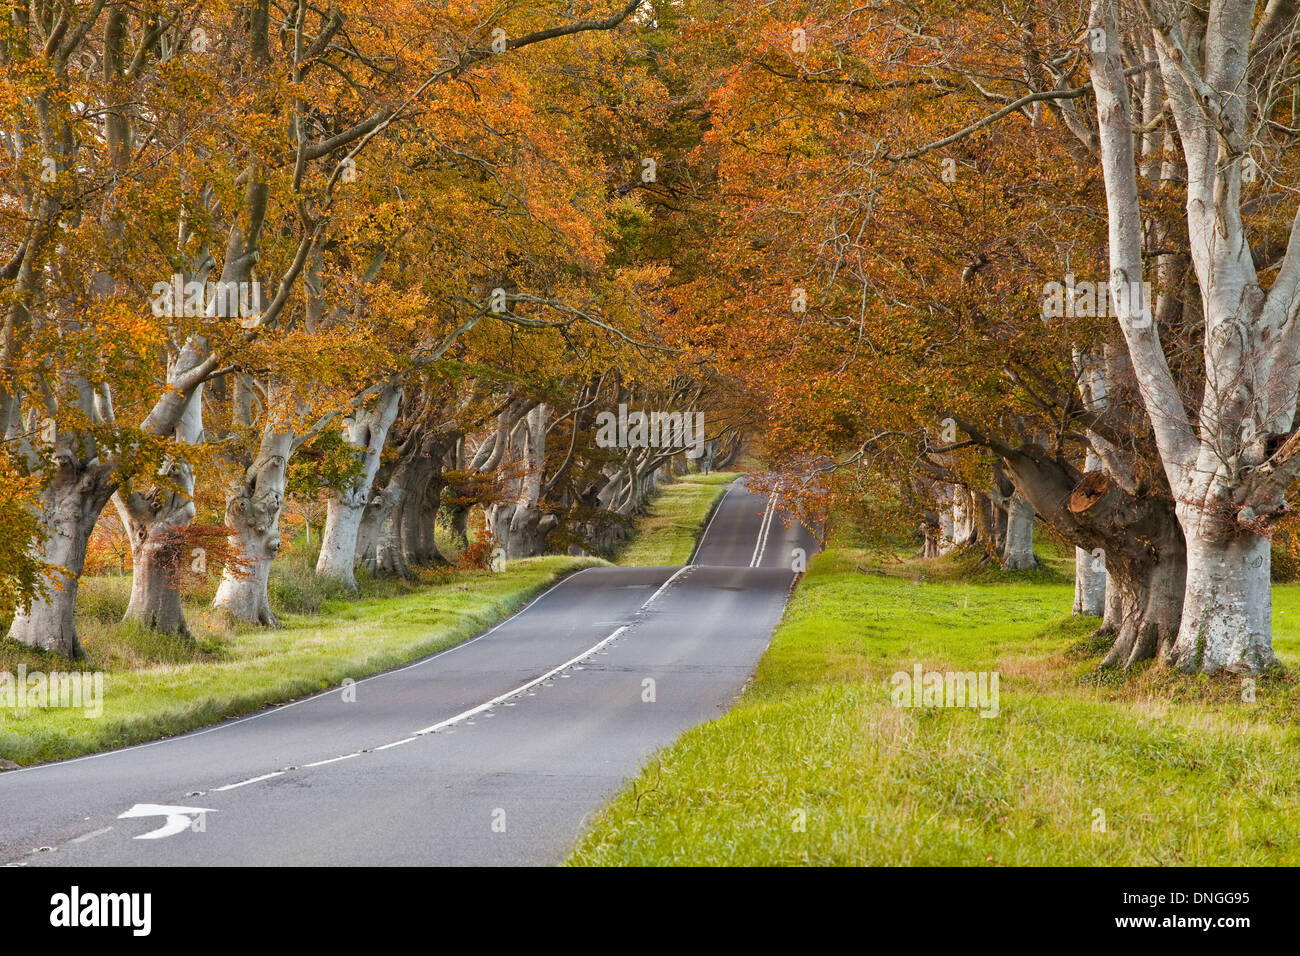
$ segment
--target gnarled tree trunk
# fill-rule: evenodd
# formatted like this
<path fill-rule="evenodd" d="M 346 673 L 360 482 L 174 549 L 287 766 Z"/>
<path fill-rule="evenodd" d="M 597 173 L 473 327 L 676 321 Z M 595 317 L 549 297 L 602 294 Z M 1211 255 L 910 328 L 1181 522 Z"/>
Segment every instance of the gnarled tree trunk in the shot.
<path fill-rule="evenodd" d="M 268 589 L 271 565 L 282 546 L 278 523 L 287 487 L 287 464 L 293 449 L 294 434 L 275 430 L 269 425 L 264 431 L 257 456 L 227 499 L 226 523 L 234 530 L 229 542 L 250 566 L 247 571 L 238 570 L 228 563 L 213 603 L 214 607 L 223 609 L 238 619 L 267 626 L 278 626 L 278 620 L 270 608 Z"/>
<path fill-rule="evenodd" d="M 193 496 L 195 482 L 193 470 L 187 462 L 176 462 L 167 466 L 162 476 L 166 481 L 143 493 L 135 490 L 134 483 L 115 492 L 113 500 L 128 536 L 132 552 L 132 583 L 130 599 L 124 618 L 165 633 L 189 634 L 182 606 L 180 584 L 182 564 L 187 559 L 185 530 L 191 525 L 196 513 Z M 175 433 L 176 440 L 194 444 L 201 436 L 202 385 L 192 395 Z"/>
<path fill-rule="evenodd" d="M 1091 67 L 1107 202 L 1112 289 L 1129 293 L 1116 296 L 1116 313 L 1186 541 L 1188 569 L 1180 634 L 1168 660 L 1183 670 L 1258 672 L 1276 663 L 1271 643 L 1268 530 L 1288 509 L 1285 493 L 1300 475 L 1300 432 L 1295 432 L 1300 343 L 1300 216 L 1292 223 L 1288 244 L 1267 293 L 1261 285 L 1243 212 L 1243 167 L 1255 130 L 1276 120 L 1259 112 L 1272 98 L 1252 95 L 1256 78 L 1250 73 L 1273 60 L 1266 50 L 1289 29 L 1296 12 L 1290 3 L 1269 3 L 1256 27 L 1257 3 L 1213 2 L 1208 17 L 1186 16 L 1170 5 L 1147 5 L 1135 28 L 1123 27 L 1117 0 L 1092 0 L 1089 26 L 1094 36 Z M 1141 208 L 1130 87 L 1123 57 L 1128 49 L 1140 53 L 1148 35 L 1156 51 L 1165 104 L 1172 115 L 1186 165 L 1187 239 L 1203 316 L 1203 380 L 1200 394 L 1185 402 L 1148 304 L 1131 293 L 1144 279 L 1146 229 Z"/>
<path fill-rule="evenodd" d="M 350 590 L 356 590 L 355 566 L 358 556 L 359 537 L 386 441 L 402 398 L 402 388 L 396 384 L 384 387 L 371 405 L 358 409 L 348 433 L 348 440 L 357 447 L 362 467 L 361 473 L 349 487 L 331 492 L 327 504 L 327 517 L 316 569 L 320 576 L 338 581 Z"/>
<path fill-rule="evenodd" d="M 85 656 L 75 628 L 74 613 L 80 577 L 84 569 L 88 541 L 95 524 L 113 492 L 112 468 L 95 462 L 83 463 L 69 450 L 61 448 L 56 454 L 57 470 L 40 495 L 39 504 L 47 537 L 33 552 L 39 560 L 62 570 L 44 596 L 34 598 L 26 609 L 17 611 L 9 630 L 9 637 L 24 644 L 76 658 Z"/>
<path fill-rule="evenodd" d="M 496 538 L 508 558 L 528 557 L 541 553 L 545 546 L 545 531 L 539 507 L 545 462 L 545 444 L 547 421 L 547 405 L 539 404 L 530 410 L 514 429 L 505 467 L 514 469 L 506 478 L 503 499 L 486 507 L 487 531 Z"/>
<path fill-rule="evenodd" d="M 1102 662 L 1102 667 L 1115 666 L 1129 668 L 1144 660 L 1167 660 L 1177 638 L 1182 614 L 1187 566 L 1181 531 L 1172 514 L 1155 511 L 1146 523 L 1145 538 L 1134 547 L 1107 551 L 1107 590 L 1114 591 L 1119 613 L 1113 645 Z"/>

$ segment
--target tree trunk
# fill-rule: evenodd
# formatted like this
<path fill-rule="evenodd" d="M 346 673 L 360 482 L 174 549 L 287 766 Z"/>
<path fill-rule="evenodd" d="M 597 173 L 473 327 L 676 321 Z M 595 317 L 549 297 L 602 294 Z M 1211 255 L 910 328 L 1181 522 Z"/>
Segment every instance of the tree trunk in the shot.
<path fill-rule="evenodd" d="M 317 575 L 340 582 L 349 590 L 358 589 L 354 570 L 358 555 L 358 539 L 390 429 L 396 417 L 403 393 L 401 387 L 389 385 L 383 389 L 372 406 L 359 410 L 348 433 L 348 439 L 357 446 L 362 465 L 362 472 L 348 488 L 333 492 L 329 497 L 327 505 L 327 519 L 316 569 Z"/>
<path fill-rule="evenodd" d="M 918 529 L 922 539 L 921 558 L 935 558 L 940 556 L 942 552 L 942 534 L 938 512 L 928 511 L 923 514 Z"/>
<path fill-rule="evenodd" d="M 145 543 L 132 547 L 132 582 L 130 600 L 123 621 L 134 620 L 149 628 L 162 632 L 190 636 L 184 615 L 179 584 L 181 564 L 185 557 L 179 536 L 169 537 L 163 524 L 149 526 Z"/>
<path fill-rule="evenodd" d="M 395 479 L 385 490 L 385 505 L 386 517 L 378 527 L 378 536 L 376 542 L 374 571 L 405 578 L 412 575 L 402 547 L 401 530 L 401 521 L 407 495 L 406 488 Z"/>
<path fill-rule="evenodd" d="M 330 493 L 327 503 L 327 516 L 322 538 L 322 546 L 315 570 L 320 577 L 338 582 L 351 592 L 359 588 L 355 576 L 355 565 L 357 560 L 358 538 L 366 505 L 365 499 L 356 500 L 357 496 L 350 490 Z"/>
<path fill-rule="evenodd" d="M 547 405 L 539 404 L 530 411 L 512 436 L 513 455 L 512 462 L 522 467 L 522 472 L 508 481 L 503 501 L 489 505 L 486 510 L 488 532 L 496 538 L 508 558 L 528 557 L 541 553 L 545 545 L 545 537 L 539 508 L 545 459 L 545 440 L 547 416 Z"/>
<path fill-rule="evenodd" d="M 1123 609 L 1116 603 L 1113 615 L 1107 615 L 1107 575 L 1103 551 L 1097 554 L 1082 548 L 1076 548 L 1074 615 L 1106 616 L 1102 626 L 1117 633 Z M 1108 383 L 1102 365 L 1081 354 L 1084 386 L 1080 387 L 1089 410 L 1104 411 L 1109 395 L 1107 388 Z M 1089 446 L 1084 467 L 1085 474 L 1105 468 L 1104 460 L 1098 452 Z M 1104 469 L 1111 475 L 1112 469 Z"/>
<path fill-rule="evenodd" d="M 435 463 L 430 457 L 422 457 L 413 463 L 404 486 L 406 491 L 397 524 L 397 529 L 404 564 L 408 566 L 426 566 L 433 563 L 433 556 L 425 548 L 425 525 L 426 495 L 435 471 Z"/>
<path fill-rule="evenodd" d="M 1141 661 L 1166 658 L 1177 638 L 1183 606 L 1184 586 L 1187 567 L 1182 548 L 1173 545 L 1180 536 L 1172 526 L 1166 542 L 1168 547 L 1160 548 L 1158 560 L 1145 555 L 1135 560 L 1115 559 L 1107 565 L 1107 589 L 1114 592 L 1120 615 L 1114 643 L 1100 666 L 1130 668 Z"/>
<path fill-rule="evenodd" d="M 1104 602 L 1103 622 L 1100 631 L 1109 634 L 1118 634 L 1123 621 L 1125 608 L 1119 587 L 1110 585 L 1109 572 L 1107 572 L 1107 585 Z"/>
<path fill-rule="evenodd" d="M 1014 492 L 1009 498 L 1006 513 L 1006 532 L 1003 553 L 1003 565 L 1010 570 L 1031 570 L 1037 565 L 1033 550 L 1033 536 L 1035 516 L 1034 510 L 1019 492 Z"/>
<path fill-rule="evenodd" d="M 386 484 L 382 491 L 372 492 L 360 520 L 356 546 L 356 563 L 365 567 L 372 573 L 377 573 L 379 569 L 379 556 L 378 551 L 381 535 L 391 515 L 401 500 L 401 488 L 389 488 Z"/>
<path fill-rule="evenodd" d="M 1164 657 L 1173 646 L 1181 613 L 1187 555 L 1180 525 L 1167 489 L 1161 488 L 1134 495 L 1099 471 L 1080 474 L 1036 444 L 1029 444 L 1017 449 L 998 446 L 1017 488 L 1045 521 L 1085 551 L 1104 548 L 1107 577 L 1106 619 L 1098 633 L 1115 633 L 1115 642 L 1101 665 L 1130 667 L 1143 660 Z"/>
<path fill-rule="evenodd" d="M 1103 561 L 1090 552 L 1076 547 L 1075 582 L 1075 596 L 1073 610 L 1074 615 L 1102 616 L 1105 609 L 1107 589 L 1107 575 Z"/>
<path fill-rule="evenodd" d="M 1243 212 L 1242 168 L 1253 130 L 1267 123 L 1254 97 L 1240 95 L 1247 78 L 1256 3 L 1215 3 L 1203 28 L 1204 43 L 1189 54 L 1168 11 L 1150 12 L 1140 29 L 1152 32 L 1164 85 L 1164 103 L 1173 117 L 1187 173 L 1185 181 L 1187 237 L 1201 302 L 1204 374 L 1194 422 L 1147 305 L 1131 294 L 1117 296 L 1116 311 L 1186 541 L 1188 570 L 1180 633 L 1167 660 L 1182 670 L 1256 672 L 1273 665 L 1268 542 L 1263 532 L 1288 510 L 1284 495 L 1300 474 L 1294 426 L 1297 401 L 1296 355 L 1300 348 L 1296 306 L 1300 284 L 1300 221 L 1292 224 L 1286 253 L 1266 294 L 1260 283 Z M 1091 68 L 1107 200 L 1112 287 L 1119 291 L 1143 280 L 1146 227 L 1139 199 L 1130 86 L 1124 67 L 1119 4 L 1112 0 L 1092 0 L 1089 24 L 1104 42 L 1094 43 Z M 1267 16 L 1292 17 L 1287 4 L 1270 4 Z"/>
<path fill-rule="evenodd" d="M 136 491 L 133 483 L 117 491 L 113 499 L 132 548 L 132 584 L 130 600 L 123 621 L 137 621 L 146 627 L 166 633 L 189 635 L 181 600 L 180 580 L 185 554 L 185 530 L 192 524 L 196 511 L 193 499 L 195 480 L 193 470 L 188 463 L 174 462 L 159 476 L 166 479 L 168 486 L 156 485 L 144 494 Z M 191 396 L 174 435 L 178 442 L 193 443 L 201 438 L 202 385 Z"/>
<path fill-rule="evenodd" d="M 247 572 L 241 574 L 228 562 L 213 603 L 214 607 L 224 609 L 237 619 L 269 626 L 277 626 L 279 622 L 269 606 L 268 586 L 271 565 L 281 546 L 278 523 L 287 485 L 287 465 L 293 444 L 293 434 L 269 429 L 264 431 L 257 458 L 227 501 L 226 522 L 235 531 L 228 540 L 251 566 Z"/>
<path fill-rule="evenodd" d="M 955 530 L 953 515 L 953 508 L 949 507 L 945 491 L 945 497 L 941 498 L 938 516 L 939 530 L 937 554 L 941 556 L 949 553 L 955 549 Z"/>
<path fill-rule="evenodd" d="M 952 489 L 952 531 L 953 549 L 958 550 L 973 546 L 978 542 L 978 529 L 975 510 L 970 492 L 965 487 L 954 485 Z"/>
<path fill-rule="evenodd" d="M 39 497 L 47 539 L 33 550 L 39 561 L 65 570 L 44 596 L 33 598 L 28 608 L 17 612 L 9 630 L 9 637 L 23 644 L 59 653 L 71 658 L 83 658 L 84 652 L 76 632 L 74 618 L 75 603 L 90 535 L 99 516 L 112 494 L 112 469 L 101 465 L 83 466 L 72 460 L 71 454 L 61 454 L 58 471 Z"/>
<path fill-rule="evenodd" d="M 1239 531 L 1227 539 L 1214 533 L 1215 522 L 1203 516 L 1199 519 L 1184 514 L 1184 524 L 1188 529 L 1186 592 L 1179 636 L 1170 658 L 1171 665 L 1188 672 L 1216 673 L 1222 671 L 1256 673 L 1277 664 L 1271 645 L 1271 608 L 1270 545 L 1268 537 Z"/>

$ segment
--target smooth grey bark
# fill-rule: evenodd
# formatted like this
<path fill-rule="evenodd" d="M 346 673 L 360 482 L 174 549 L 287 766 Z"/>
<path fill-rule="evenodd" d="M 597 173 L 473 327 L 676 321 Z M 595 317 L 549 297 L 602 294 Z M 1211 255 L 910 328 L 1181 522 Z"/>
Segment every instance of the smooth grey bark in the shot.
<path fill-rule="evenodd" d="M 414 565 L 430 563 L 420 550 L 421 513 L 426 492 L 435 471 L 440 469 L 442 459 L 455 440 L 455 435 L 436 432 L 425 425 L 417 424 L 407 435 L 400 448 L 398 460 L 386 482 L 381 515 L 375 515 L 378 521 L 374 565 L 376 571 L 403 577 L 412 576 Z"/>
<path fill-rule="evenodd" d="M 1300 433 L 1294 433 L 1300 370 L 1300 212 L 1292 224 L 1287 248 L 1268 292 L 1260 285 L 1242 211 L 1242 165 L 1254 126 L 1266 121 L 1247 83 L 1257 3 L 1226 0 L 1212 4 L 1208 18 L 1177 21 L 1168 7 L 1148 7 L 1140 29 L 1151 36 L 1186 167 L 1186 216 L 1189 247 L 1204 316 L 1204 380 L 1195 421 L 1185 405 L 1159 339 L 1159 323 L 1128 295 L 1118 296 L 1116 311 L 1186 542 L 1186 594 L 1177 638 L 1168 660 L 1183 671 L 1256 673 L 1277 663 L 1271 643 L 1268 530 L 1288 508 L 1285 493 L 1300 474 Z M 1122 56 L 1124 49 L 1116 0 L 1093 0 L 1089 23 L 1106 41 L 1093 45 L 1091 76 L 1096 99 L 1107 202 L 1112 284 L 1118 288 L 1142 281 L 1144 227 L 1138 192 L 1132 103 Z M 1267 37 L 1272 11 L 1260 23 Z"/>
<path fill-rule="evenodd" d="M 1002 552 L 1003 565 L 1010 570 L 1031 570 L 1037 565 L 1033 549 L 1033 538 L 1035 515 L 1034 509 L 1018 491 L 1009 496 L 1006 511 L 1006 530 L 1005 541 Z"/>
<path fill-rule="evenodd" d="M 952 485 L 952 551 L 976 545 L 978 539 L 978 530 L 976 508 L 969 490 L 959 485 Z"/>
<path fill-rule="evenodd" d="M 385 506 L 386 516 L 379 526 L 375 547 L 375 563 L 374 568 L 376 572 L 403 578 L 411 577 L 413 572 L 406 560 L 402 546 L 400 518 L 408 493 L 398 477 L 385 488 Z"/>
<path fill-rule="evenodd" d="M 364 516 L 371 499 L 384 448 L 401 402 L 403 391 L 399 385 L 386 385 L 373 402 L 357 411 L 347 435 L 349 442 L 356 446 L 362 467 L 361 473 L 348 488 L 331 492 L 327 502 L 327 516 L 316 571 L 322 577 L 338 581 L 350 590 L 356 590 L 355 566 L 358 559 L 358 541 Z"/>
<path fill-rule="evenodd" d="M 1081 548 L 1075 548 L 1075 594 L 1072 614 L 1077 615 L 1087 615 L 1101 617 L 1104 613 L 1106 601 L 1107 579 L 1104 562 L 1104 550 L 1099 556 Z"/>
<path fill-rule="evenodd" d="M 63 569 L 61 586 L 49 588 L 16 614 L 8 635 L 21 643 L 57 651 L 73 658 L 84 655 L 74 625 L 75 602 L 89 539 L 97 519 L 117 488 L 116 461 L 110 456 L 101 457 L 99 446 L 90 433 L 71 433 L 61 430 L 56 435 L 51 454 L 53 473 L 37 500 L 46 536 L 32 547 L 32 555 L 44 564 Z M 194 394 L 215 367 L 201 340 L 193 339 L 184 346 L 169 370 L 168 385 L 140 426 L 146 434 L 167 435 L 177 428 Z M 87 420 L 112 427 L 116 420 L 108 387 L 96 389 L 76 372 L 65 377 L 76 389 L 78 407 Z M 27 448 L 29 462 L 38 464 L 36 448 Z"/>
<path fill-rule="evenodd" d="M 402 490 L 397 487 L 390 488 L 386 481 L 383 489 L 372 493 L 365 507 L 358 530 L 356 548 L 356 564 L 364 567 L 373 574 L 380 570 L 378 549 L 382 533 L 391 514 L 401 502 Z"/>
<path fill-rule="evenodd" d="M 1076 547 L 1075 562 L 1075 595 L 1072 613 L 1078 615 L 1103 616 L 1106 611 L 1107 589 L 1107 578 L 1104 549 L 1097 548 L 1092 551 Z M 1097 451 L 1090 447 L 1084 464 L 1084 473 L 1102 470 L 1103 462 Z M 1091 408 L 1095 408 L 1093 391 L 1085 388 L 1085 399 Z M 1106 623 L 1114 630 L 1118 629 L 1119 617 L 1115 616 Z M 1118 615 L 1123 611 L 1117 603 L 1113 614 Z"/>
<path fill-rule="evenodd" d="M 1169 659 L 1179 669 L 1212 673 L 1222 670 L 1256 673 L 1276 664 L 1271 645 L 1271 608 L 1270 541 L 1265 535 L 1202 533 L 1199 523 L 1187 539 L 1186 596 L 1178 642 Z"/>

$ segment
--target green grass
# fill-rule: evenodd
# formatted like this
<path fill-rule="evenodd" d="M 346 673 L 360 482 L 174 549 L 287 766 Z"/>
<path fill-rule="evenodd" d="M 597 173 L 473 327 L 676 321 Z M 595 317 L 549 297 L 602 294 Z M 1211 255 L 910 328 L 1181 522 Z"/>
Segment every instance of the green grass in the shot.
<path fill-rule="evenodd" d="M 752 684 L 729 714 L 693 729 L 657 756 L 600 816 L 572 854 L 569 864 L 1086 865 L 1300 864 L 1300 691 L 1291 677 L 1260 679 L 1255 703 L 1243 703 L 1241 678 L 1191 678 L 1150 667 L 1132 676 L 1095 672 L 1102 649 L 1087 639 L 1097 619 L 1070 619 L 1071 585 L 1047 572 L 1022 581 L 962 581 L 950 561 L 879 563 L 867 553 L 839 549 L 820 555 L 800 585 Z M 975 710 L 892 706 L 889 677 L 918 663 L 926 670 L 996 670 L 1000 676 L 1000 714 L 985 720 Z M 1300 665 L 1300 587 L 1282 586 L 1274 589 L 1275 649 L 1289 669 Z"/>
<path fill-rule="evenodd" d="M 728 472 L 703 475 L 686 475 L 665 486 L 660 494 L 651 504 L 646 515 L 636 519 L 635 537 L 617 556 L 617 564 L 624 566 L 676 566 L 685 564 L 693 552 L 696 542 L 713 507 L 725 492 L 725 487 L 738 477 L 739 473 Z"/>

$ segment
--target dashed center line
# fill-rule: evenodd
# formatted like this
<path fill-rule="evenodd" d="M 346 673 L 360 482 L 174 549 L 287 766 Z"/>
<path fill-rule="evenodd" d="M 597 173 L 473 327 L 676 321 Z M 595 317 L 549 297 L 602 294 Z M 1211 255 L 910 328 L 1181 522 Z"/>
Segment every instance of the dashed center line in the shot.
<path fill-rule="evenodd" d="M 367 751 L 364 750 L 302 765 L 305 768 L 317 767 L 349 759 L 357 756 Z"/>
<path fill-rule="evenodd" d="M 232 790 L 283 775 L 287 771 L 276 771 L 247 779 L 243 781 L 215 788 L 212 792 L 222 792 Z"/>
<path fill-rule="evenodd" d="M 428 735 L 455 724 L 488 710 L 495 705 L 529 690 L 595 653 L 618 637 L 628 629 L 628 625 L 623 625 L 592 647 L 577 656 L 542 675 L 516 688 L 475 707 L 416 732 L 417 736 Z"/>
<path fill-rule="evenodd" d="M 114 828 L 111 826 L 107 826 L 74 838 L 67 842 L 71 845 L 76 845 L 90 840 L 107 833 Z"/>

